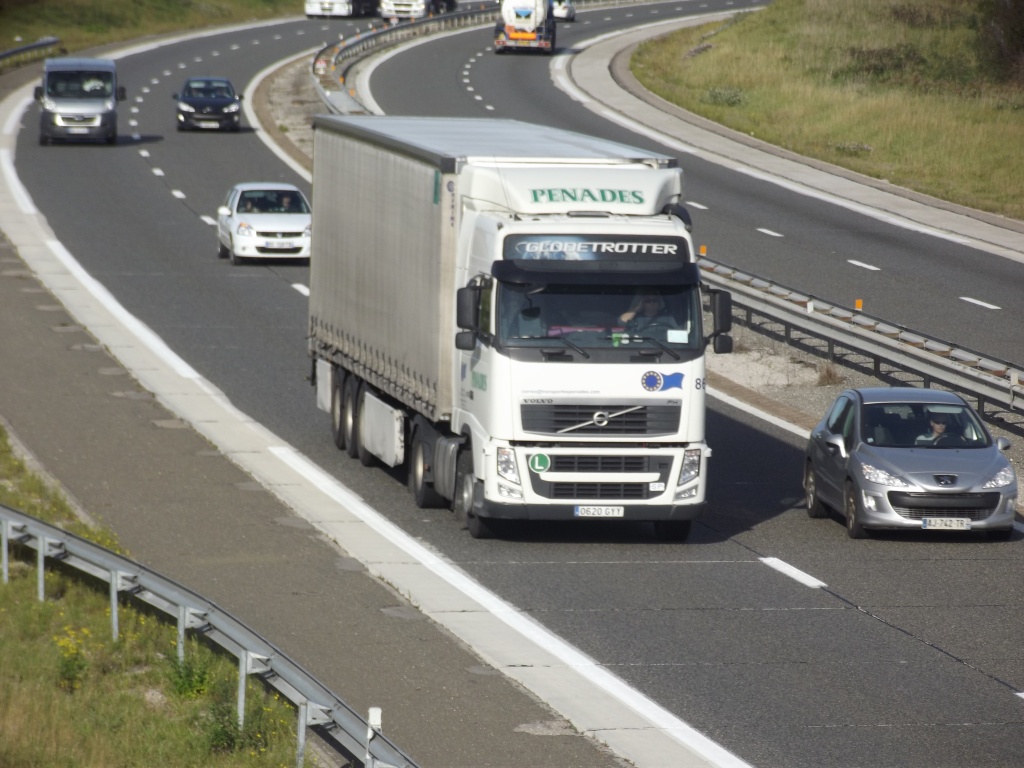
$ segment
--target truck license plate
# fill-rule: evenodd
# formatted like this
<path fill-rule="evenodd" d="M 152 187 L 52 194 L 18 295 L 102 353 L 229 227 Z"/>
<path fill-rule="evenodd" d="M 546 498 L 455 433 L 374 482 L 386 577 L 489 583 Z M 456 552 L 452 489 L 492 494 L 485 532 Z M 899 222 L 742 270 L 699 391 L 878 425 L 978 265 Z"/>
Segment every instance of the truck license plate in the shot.
<path fill-rule="evenodd" d="M 922 529 L 970 530 L 970 520 L 965 518 L 922 518 Z"/>
<path fill-rule="evenodd" d="M 575 507 L 574 515 L 577 517 L 624 517 L 624 507 L 620 506 L 585 506 L 579 505 Z"/>

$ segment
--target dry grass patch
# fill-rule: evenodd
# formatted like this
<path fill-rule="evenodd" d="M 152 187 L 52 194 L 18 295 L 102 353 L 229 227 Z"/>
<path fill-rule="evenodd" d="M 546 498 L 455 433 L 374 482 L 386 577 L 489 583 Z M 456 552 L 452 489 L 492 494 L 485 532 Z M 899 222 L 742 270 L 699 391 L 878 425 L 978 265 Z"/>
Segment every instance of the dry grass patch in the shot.
<path fill-rule="evenodd" d="M 1024 154 L 1018 150 L 1024 125 L 1024 84 L 993 78 L 981 57 L 980 21 L 973 4 L 952 0 L 857 0 L 777 0 L 763 10 L 702 27 L 684 29 L 638 46 L 632 61 L 633 72 L 648 89 L 670 102 L 728 127 L 798 153 L 961 204 L 1024 220 L 1024 197 L 1018 193 L 1024 172 Z"/>

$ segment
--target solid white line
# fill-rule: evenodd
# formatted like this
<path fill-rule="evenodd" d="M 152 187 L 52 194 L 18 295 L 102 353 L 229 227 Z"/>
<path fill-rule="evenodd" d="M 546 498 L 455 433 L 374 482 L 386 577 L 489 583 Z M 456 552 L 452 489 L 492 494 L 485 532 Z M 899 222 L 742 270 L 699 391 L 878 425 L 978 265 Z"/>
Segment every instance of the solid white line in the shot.
<path fill-rule="evenodd" d="M 27 216 L 38 214 L 33 202 L 21 183 L 14 166 L 12 152 L 8 149 L 1 149 L 0 154 L 0 170 L 8 188 L 15 200 L 20 211 Z"/>
<path fill-rule="evenodd" d="M 276 446 L 268 449 L 290 468 L 306 478 L 311 484 L 437 576 L 480 605 L 482 609 L 529 641 L 545 649 L 581 676 L 614 698 L 622 702 L 685 747 L 692 750 L 719 768 L 750 768 L 746 763 L 620 679 L 582 652 L 444 560 L 380 514 L 354 493 L 290 446 Z"/>
<path fill-rule="evenodd" d="M 998 310 L 1002 308 L 1000 307 L 980 300 L 965 296 L 961 296 L 960 299 L 967 302 L 989 309 Z"/>
<path fill-rule="evenodd" d="M 45 243 L 69 273 L 127 329 L 137 337 L 142 344 L 156 355 L 182 378 L 198 380 L 200 375 L 171 349 L 167 345 L 162 339 L 140 320 L 126 310 L 103 285 L 86 272 L 68 250 L 58 240 L 50 240 Z"/>
<path fill-rule="evenodd" d="M 764 557 L 759 559 L 765 564 L 781 573 L 790 577 L 802 584 L 812 588 L 823 588 L 828 585 L 800 570 L 777 558 L 771 557 Z"/>
<path fill-rule="evenodd" d="M 847 261 L 852 265 L 865 269 L 872 271 L 880 271 L 880 268 L 852 259 Z"/>
<path fill-rule="evenodd" d="M 804 439 L 809 439 L 810 431 L 801 427 L 741 401 L 733 397 L 718 391 L 709 386 L 706 391 L 709 396 L 732 407 L 750 414 L 758 418 Z"/>

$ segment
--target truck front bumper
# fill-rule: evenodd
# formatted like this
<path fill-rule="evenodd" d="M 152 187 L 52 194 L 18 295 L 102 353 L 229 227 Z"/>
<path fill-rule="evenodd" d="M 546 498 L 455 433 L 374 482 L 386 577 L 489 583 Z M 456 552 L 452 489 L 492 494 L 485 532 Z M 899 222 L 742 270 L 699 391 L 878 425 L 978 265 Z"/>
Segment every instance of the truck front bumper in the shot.
<path fill-rule="evenodd" d="M 641 522 L 672 521 L 692 521 L 700 516 L 706 504 L 702 502 L 686 505 L 623 505 L 613 504 L 600 506 L 617 512 L 616 508 L 621 506 L 622 514 L 586 514 L 595 510 L 595 505 L 591 504 L 580 505 L 574 504 L 516 504 L 500 503 L 484 499 L 478 492 L 474 501 L 474 514 L 482 518 L 513 520 L 553 521 L 566 520 L 595 520 Z"/>

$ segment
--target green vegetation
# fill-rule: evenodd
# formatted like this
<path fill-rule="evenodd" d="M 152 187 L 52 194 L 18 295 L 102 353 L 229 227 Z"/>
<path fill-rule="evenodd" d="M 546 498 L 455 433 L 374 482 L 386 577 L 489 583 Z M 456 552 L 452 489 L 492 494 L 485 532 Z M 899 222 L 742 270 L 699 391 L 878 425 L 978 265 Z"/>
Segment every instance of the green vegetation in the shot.
<path fill-rule="evenodd" d="M 0 50 L 6 50 L 49 36 L 58 37 L 67 52 L 77 52 L 107 44 L 203 28 L 289 16 L 303 15 L 301 0 L 0 0 Z"/>
<path fill-rule="evenodd" d="M 142 606 L 123 601 L 118 615 L 120 638 L 112 639 L 107 587 L 71 569 L 49 566 L 44 576 L 45 601 L 38 601 L 34 550 L 14 548 L 8 585 L 0 584 L 0 658 L 7 660 L 0 678 L 0 766 L 104 768 L 150 765 L 166 768 L 265 766 L 295 766 L 296 713 L 292 705 L 250 678 L 247 687 L 244 728 L 237 727 L 237 659 L 192 637 L 187 639 L 183 663 L 177 660 L 175 625 Z M 0 503 L 118 550 L 118 545 L 110 533 L 93 529 L 76 519 L 66 500 L 30 470 L 12 450 L 6 432 L 0 429 Z"/>
<path fill-rule="evenodd" d="M 1018 219 L 1024 219 L 1022 134 L 1024 130 L 1024 5 L 975 0 L 776 0 L 768 8 L 727 21 L 683 30 L 638 46 L 631 63 L 634 75 L 653 93 L 694 113 L 777 146 L 956 203 Z"/>

